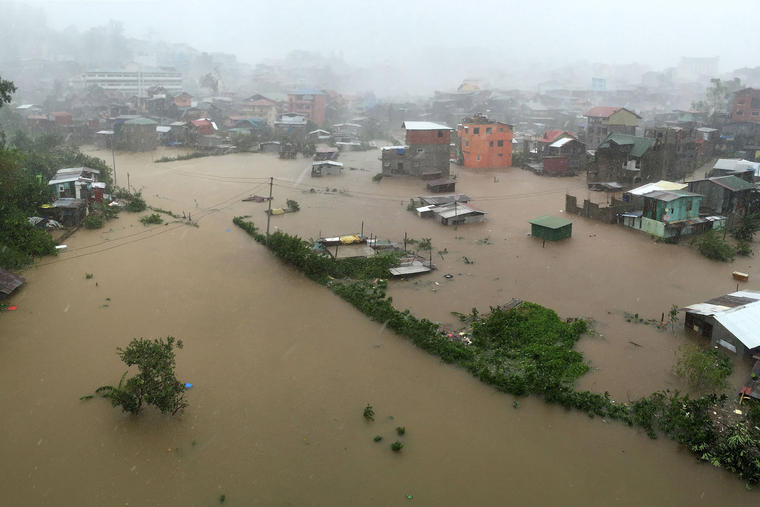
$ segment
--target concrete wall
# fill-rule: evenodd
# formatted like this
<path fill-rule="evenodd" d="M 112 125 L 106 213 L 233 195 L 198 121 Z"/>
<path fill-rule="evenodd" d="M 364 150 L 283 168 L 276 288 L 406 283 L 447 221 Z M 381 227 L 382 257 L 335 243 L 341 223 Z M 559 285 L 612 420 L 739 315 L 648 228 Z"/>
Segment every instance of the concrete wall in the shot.
<path fill-rule="evenodd" d="M 444 144 L 448 148 L 451 141 L 451 135 L 449 130 L 407 130 L 405 138 L 408 145 L 416 144 L 421 145 L 435 144 L 437 145 Z"/>
<path fill-rule="evenodd" d="M 612 224 L 617 223 L 617 215 L 626 211 L 630 211 L 631 205 L 621 201 L 613 200 L 612 204 L 608 206 L 601 205 L 592 202 L 588 200 L 584 200 L 582 206 L 578 206 L 577 197 L 572 195 L 566 194 L 565 212 L 571 213 L 603 222 Z"/>

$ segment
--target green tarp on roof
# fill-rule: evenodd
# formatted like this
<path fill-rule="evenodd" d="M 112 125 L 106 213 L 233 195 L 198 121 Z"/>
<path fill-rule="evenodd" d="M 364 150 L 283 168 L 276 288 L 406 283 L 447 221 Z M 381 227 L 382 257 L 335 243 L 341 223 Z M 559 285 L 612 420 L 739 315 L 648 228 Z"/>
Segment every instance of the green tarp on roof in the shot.
<path fill-rule="evenodd" d="M 129 120 L 124 122 L 125 125 L 157 125 L 157 122 L 151 119 L 140 117 L 142 118 L 137 118 Z"/>
<path fill-rule="evenodd" d="M 617 145 L 632 145 L 629 155 L 635 157 L 641 157 L 654 144 L 654 140 L 649 138 L 639 137 L 628 134 L 616 133 L 611 133 L 599 146 L 599 148 L 607 148 L 611 146 L 611 142 Z"/>
<path fill-rule="evenodd" d="M 756 187 L 745 180 L 738 177 L 731 175 L 726 176 L 710 178 L 710 180 L 719 185 L 732 191 L 750 190 Z"/>
<path fill-rule="evenodd" d="M 570 225 L 572 222 L 566 219 L 562 218 L 555 217 L 550 215 L 546 215 L 535 218 L 529 221 L 529 223 L 551 229 L 558 229 L 565 226 Z"/>

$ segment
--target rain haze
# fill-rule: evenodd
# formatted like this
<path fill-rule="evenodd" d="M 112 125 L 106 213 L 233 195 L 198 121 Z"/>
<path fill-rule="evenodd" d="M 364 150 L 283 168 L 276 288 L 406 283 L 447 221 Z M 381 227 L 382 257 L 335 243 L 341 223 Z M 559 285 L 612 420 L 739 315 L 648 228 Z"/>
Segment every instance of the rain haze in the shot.
<path fill-rule="evenodd" d="M 760 48 L 756 29 L 760 6 L 756 1 L 523 2 L 383 1 L 0 1 L 0 457 L 0 505 L 169 505 L 450 506 L 511 505 L 634 506 L 757 505 L 760 500 L 760 271 Z"/>

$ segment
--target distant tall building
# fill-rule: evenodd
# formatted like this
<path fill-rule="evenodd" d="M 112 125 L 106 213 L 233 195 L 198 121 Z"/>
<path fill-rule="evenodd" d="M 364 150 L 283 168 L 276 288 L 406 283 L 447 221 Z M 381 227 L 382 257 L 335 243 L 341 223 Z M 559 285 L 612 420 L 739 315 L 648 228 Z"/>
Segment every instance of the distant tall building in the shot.
<path fill-rule="evenodd" d="M 323 127 L 325 123 L 326 105 L 326 96 L 323 91 L 315 90 L 297 90 L 288 93 L 288 112 L 300 114 L 320 127 Z"/>
<path fill-rule="evenodd" d="M 717 77 L 719 70 L 719 57 L 682 57 L 677 67 L 677 74 L 680 79 L 684 81 L 691 81 L 702 80 Z"/>
<path fill-rule="evenodd" d="M 84 87 L 97 86 L 105 90 L 119 91 L 123 93 L 143 96 L 147 95 L 147 90 L 153 87 L 163 87 L 168 93 L 177 93 L 183 91 L 183 74 L 172 69 L 163 68 L 157 69 L 131 68 L 120 70 L 99 70 L 86 72 L 81 77 L 81 83 Z"/>
<path fill-rule="evenodd" d="M 743 122 L 756 123 L 760 124 L 760 89 L 747 88 L 735 92 L 732 113 L 732 122 Z"/>

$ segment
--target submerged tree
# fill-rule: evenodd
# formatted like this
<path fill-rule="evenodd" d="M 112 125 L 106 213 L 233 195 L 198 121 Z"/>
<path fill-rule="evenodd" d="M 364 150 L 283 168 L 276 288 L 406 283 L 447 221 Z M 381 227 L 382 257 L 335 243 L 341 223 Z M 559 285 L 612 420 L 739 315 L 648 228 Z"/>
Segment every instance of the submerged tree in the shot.
<path fill-rule="evenodd" d="M 685 379 L 690 386 L 698 391 L 718 391 L 727 387 L 727 379 L 733 371 L 733 364 L 730 358 L 716 349 L 703 349 L 697 345 L 685 344 L 679 348 L 674 370 L 675 374 Z"/>
<path fill-rule="evenodd" d="M 119 406 L 126 412 L 138 415 L 145 404 L 153 405 L 163 413 L 178 414 L 188 405 L 184 398 L 185 386 L 175 377 L 175 347 L 182 349 L 182 341 L 170 336 L 165 339 L 150 340 L 143 338 L 132 340 L 126 349 L 118 348 L 116 353 L 129 366 L 138 366 L 139 373 L 125 381 L 128 371 L 124 373 L 118 386 L 101 386 L 95 392 L 109 399 L 114 407 Z"/>

